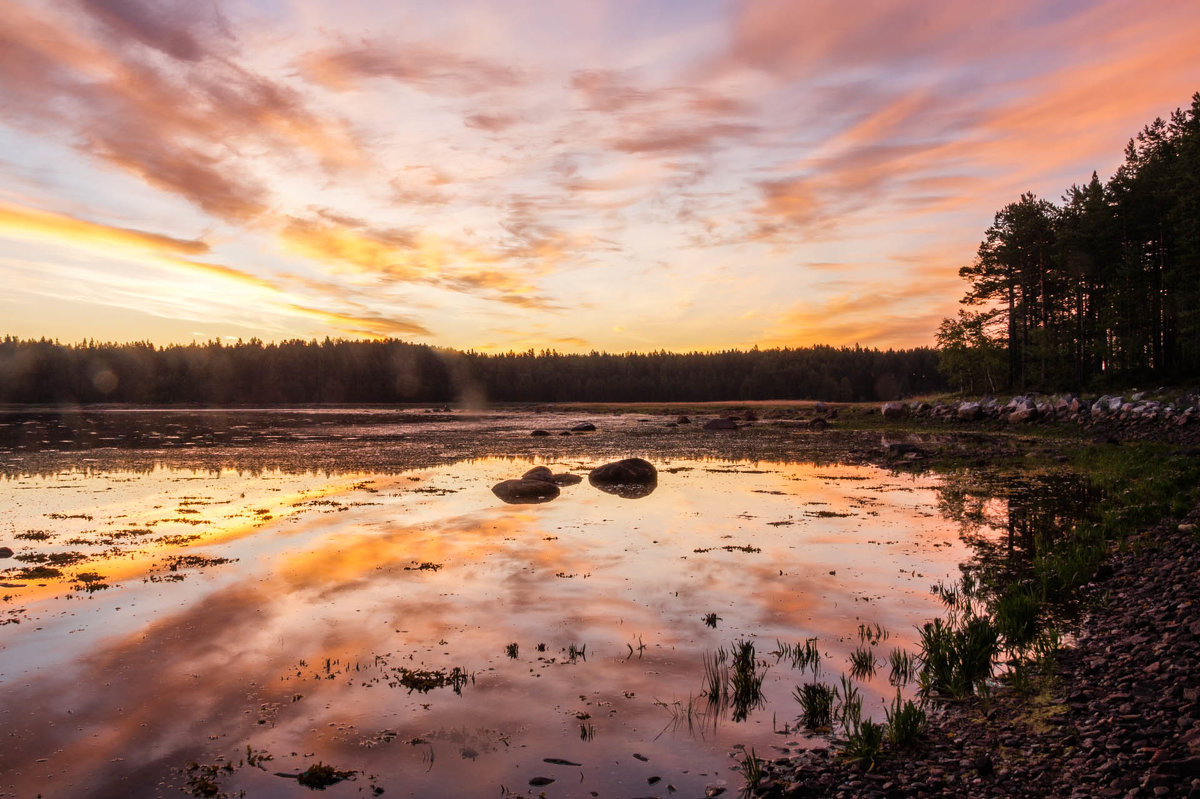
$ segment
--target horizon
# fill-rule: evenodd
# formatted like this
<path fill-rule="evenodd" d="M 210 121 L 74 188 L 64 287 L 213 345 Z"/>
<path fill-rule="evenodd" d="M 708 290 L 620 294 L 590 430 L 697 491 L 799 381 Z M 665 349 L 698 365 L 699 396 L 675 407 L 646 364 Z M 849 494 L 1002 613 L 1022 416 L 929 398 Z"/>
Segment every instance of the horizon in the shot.
<path fill-rule="evenodd" d="M 54 6 L 16 0 L 0 38 L 0 177 L 1 333 L 25 339 L 151 343 L 158 347 L 242 340 L 388 339 L 485 354 L 549 350 L 565 354 L 705 353 L 825 346 L 886 350 L 933 346 L 939 321 L 954 314 L 964 287 L 957 270 L 970 262 L 997 209 L 1029 190 L 1055 203 L 1070 185 L 1113 174 L 1126 142 L 1147 123 L 1185 105 L 1200 87 L 1200 6 L 1169 3 L 1015 3 L 993 8 L 874 1 L 856 16 L 831 2 L 539 3 L 504 9 L 467 0 L 438 4 L 219 1 L 211 4 L 81 1 Z"/>

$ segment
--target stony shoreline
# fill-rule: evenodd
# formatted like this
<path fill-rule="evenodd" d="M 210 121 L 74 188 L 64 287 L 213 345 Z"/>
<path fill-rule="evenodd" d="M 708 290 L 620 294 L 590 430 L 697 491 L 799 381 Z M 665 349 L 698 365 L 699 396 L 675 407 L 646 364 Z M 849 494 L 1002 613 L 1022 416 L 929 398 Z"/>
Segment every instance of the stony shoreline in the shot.
<path fill-rule="evenodd" d="M 770 762 L 754 796 L 762 799 L 780 797 L 1200 797 L 1200 584 L 1192 569 L 1200 559 L 1200 540 L 1197 536 L 1198 506 L 1184 523 L 1163 523 L 1131 539 L 1131 551 L 1114 556 L 1111 576 L 1090 585 L 1082 601 L 1090 607 L 1073 646 L 1059 653 L 1059 667 L 1053 679 L 1042 680 L 1032 695 L 1001 687 L 987 702 L 976 699 L 946 706 L 931 716 L 927 738 L 917 749 L 882 756 L 869 771 L 845 762 L 826 747 Z"/>

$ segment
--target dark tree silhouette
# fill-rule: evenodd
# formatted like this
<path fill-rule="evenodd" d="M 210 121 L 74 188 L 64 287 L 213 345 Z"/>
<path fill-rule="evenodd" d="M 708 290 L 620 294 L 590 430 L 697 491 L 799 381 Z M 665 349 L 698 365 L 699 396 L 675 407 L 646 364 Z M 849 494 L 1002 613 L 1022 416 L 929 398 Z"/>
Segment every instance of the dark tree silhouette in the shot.
<path fill-rule="evenodd" d="M 978 361 L 990 362 L 993 349 L 1003 350 L 1007 364 L 1006 389 L 1059 388 L 1145 380 L 1188 380 L 1200 375 L 1200 93 L 1196 93 L 1188 110 L 1176 110 L 1168 121 L 1156 119 L 1127 144 L 1124 163 L 1105 185 L 1094 172 L 1088 185 L 1069 187 L 1058 206 L 1027 193 L 998 212 L 973 262 L 959 271 L 971 284 L 962 302 L 978 310 L 944 321 L 938 335 L 942 368 L 956 387 L 978 386 Z"/>

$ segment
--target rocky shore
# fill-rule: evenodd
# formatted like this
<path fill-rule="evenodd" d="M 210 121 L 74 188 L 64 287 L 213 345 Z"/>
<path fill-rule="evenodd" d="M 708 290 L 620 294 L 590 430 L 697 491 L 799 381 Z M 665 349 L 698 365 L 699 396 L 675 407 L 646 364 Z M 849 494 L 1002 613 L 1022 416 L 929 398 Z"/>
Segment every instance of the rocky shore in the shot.
<path fill-rule="evenodd" d="M 1200 797 L 1200 582 L 1193 571 L 1200 558 L 1199 507 L 1185 521 L 1162 524 L 1134 538 L 1129 552 L 1116 556 L 1101 581 L 1091 584 L 1082 600 L 1089 608 L 1073 646 L 1060 652 L 1057 672 L 1023 694 L 1002 686 L 988 699 L 944 706 L 931 715 L 926 741 L 916 749 L 884 754 L 869 771 L 845 762 L 829 749 L 819 748 L 769 763 L 754 797 Z"/>
<path fill-rule="evenodd" d="M 1127 397 L 1120 395 L 1103 395 L 1089 399 L 1074 394 L 1048 395 L 1029 394 L 1013 396 L 1006 401 L 990 396 L 975 400 L 923 402 L 887 402 L 879 410 L 886 419 L 901 419 L 908 417 L 959 424 L 991 421 L 1019 426 L 1035 423 L 1066 423 L 1133 438 L 1176 439 L 1185 428 L 1200 426 L 1200 396 L 1195 392 L 1188 392 L 1171 401 L 1156 399 L 1142 392 L 1134 392 Z"/>

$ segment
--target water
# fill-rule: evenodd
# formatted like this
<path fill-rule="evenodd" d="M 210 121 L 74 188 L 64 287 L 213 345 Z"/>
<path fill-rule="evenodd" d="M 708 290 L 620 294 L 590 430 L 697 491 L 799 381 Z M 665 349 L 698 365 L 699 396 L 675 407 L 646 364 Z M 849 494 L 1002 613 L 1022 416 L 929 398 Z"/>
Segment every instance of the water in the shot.
<path fill-rule="evenodd" d="M 379 787 L 389 796 L 539 795 L 700 796 L 716 785 L 739 790 L 738 746 L 766 757 L 821 743 L 799 731 L 793 689 L 813 677 L 770 655 L 778 643 L 816 638 L 824 657 L 820 678 L 833 684 L 845 672 L 862 624 L 887 631 L 874 647 L 881 669 L 863 684 L 865 712 L 878 718 L 894 693 L 884 663 L 894 646 L 915 651 L 916 626 L 940 612 L 929 585 L 954 578 L 973 552 L 962 539 L 963 515 L 947 511 L 945 482 L 862 466 L 656 458 L 658 489 L 641 499 L 622 499 L 582 483 L 541 505 L 505 505 L 489 489 L 539 463 L 583 475 L 601 459 L 544 460 L 491 457 L 396 473 L 155 468 L 125 471 L 92 465 L 24 475 L 13 472 L 1 487 L 8 508 L 1 536 L 20 554 L 80 553 L 85 560 L 62 567 L 62 579 L 18 580 L 8 572 L 0 631 L 0 717 L 9 735 L 0 757 L 0 790 L 22 796 L 180 795 L 189 761 L 235 766 L 214 776 L 222 792 L 255 796 L 300 796 L 308 791 L 287 777 L 319 761 L 358 775 L 327 790 L 330 796 L 352 796 Z M 749 639 L 765 672 L 765 702 L 739 723 L 703 699 L 705 656 Z M 457 669 L 466 679 L 439 688 L 413 689 L 413 676 L 448 677 Z M 241 763 L 248 749 L 272 757 L 257 767 Z M 99 575 L 90 582 L 69 579 L 79 572 Z"/>

